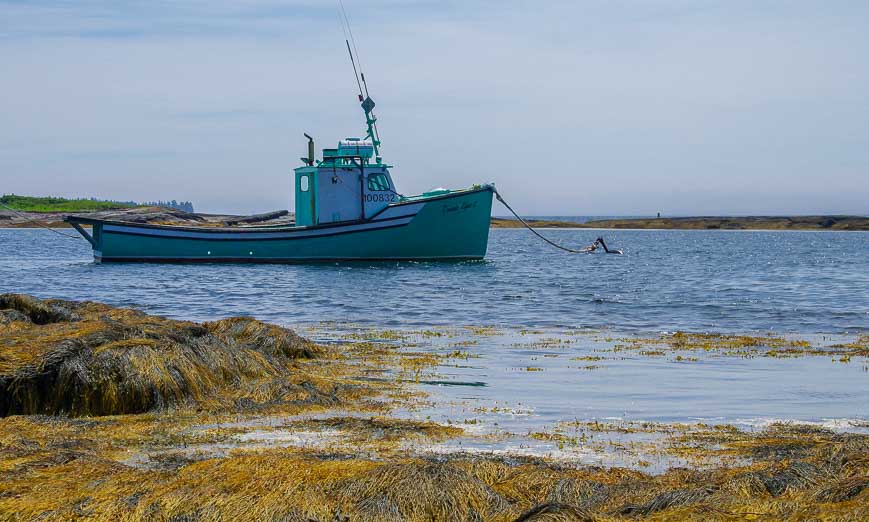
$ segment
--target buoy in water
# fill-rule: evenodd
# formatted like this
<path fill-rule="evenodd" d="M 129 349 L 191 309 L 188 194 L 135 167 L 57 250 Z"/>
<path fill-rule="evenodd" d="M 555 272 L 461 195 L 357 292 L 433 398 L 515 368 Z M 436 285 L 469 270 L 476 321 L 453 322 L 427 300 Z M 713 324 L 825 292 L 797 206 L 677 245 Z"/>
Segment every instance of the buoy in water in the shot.
<path fill-rule="evenodd" d="M 605 252 L 608 254 L 619 254 L 619 255 L 623 254 L 623 250 L 616 249 L 610 250 L 607 246 L 603 238 L 604 237 L 598 237 L 595 241 L 592 246 L 599 244 L 603 247 Z"/>

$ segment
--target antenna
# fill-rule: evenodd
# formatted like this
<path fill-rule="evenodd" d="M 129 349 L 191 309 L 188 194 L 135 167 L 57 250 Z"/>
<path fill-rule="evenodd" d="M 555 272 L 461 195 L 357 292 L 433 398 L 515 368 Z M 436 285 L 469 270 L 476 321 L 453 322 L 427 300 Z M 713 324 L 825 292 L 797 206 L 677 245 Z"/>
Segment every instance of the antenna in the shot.
<path fill-rule="evenodd" d="M 355 63 L 353 54 L 351 50 L 349 41 L 345 39 L 345 42 L 347 45 L 348 52 L 350 57 L 354 72 L 354 76 L 356 80 L 359 90 L 359 101 L 361 102 L 363 101 L 363 97 L 362 93 L 363 89 L 360 83 L 359 75 L 357 72 L 356 64 Z M 366 93 L 367 95 L 367 88 Z"/>
<path fill-rule="evenodd" d="M 368 127 L 367 136 L 372 142 L 377 162 L 380 163 L 381 159 L 379 152 L 380 141 L 379 134 L 376 123 L 376 116 L 372 113 L 376 103 L 371 99 L 364 74 L 360 57 L 353 33 L 342 0 L 338 0 L 339 18 L 345 37 L 345 41 L 359 91 L 359 100 L 365 113 L 366 119 L 366 123 Z"/>
<path fill-rule="evenodd" d="M 341 9 L 341 13 L 346 24 L 347 30 L 349 34 L 350 40 L 352 42 L 353 50 L 356 56 L 356 59 L 359 64 L 359 73 L 361 77 L 362 84 L 364 87 L 366 97 L 369 97 L 367 85 L 364 75 L 360 54 L 358 50 L 349 20 L 342 0 L 337 0 Z M 348 51 L 349 49 L 349 43 L 348 45 Z"/>

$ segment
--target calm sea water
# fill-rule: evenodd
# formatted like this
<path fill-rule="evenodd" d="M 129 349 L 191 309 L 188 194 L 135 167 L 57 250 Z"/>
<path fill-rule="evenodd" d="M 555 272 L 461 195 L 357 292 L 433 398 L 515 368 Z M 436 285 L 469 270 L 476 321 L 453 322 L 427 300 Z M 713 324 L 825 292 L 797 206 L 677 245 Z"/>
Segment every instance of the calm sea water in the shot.
<path fill-rule="evenodd" d="M 340 342 L 349 329 L 377 335 L 377 329 L 442 330 L 447 335 L 415 339 L 409 349 L 444 355 L 461 349 L 469 358 L 449 359 L 422 376 L 418 386 L 431 397 L 425 405 L 398 414 L 420 419 L 456 422 L 485 436 L 449 441 L 443 451 L 473 450 L 565 456 L 587 462 L 626 462 L 611 450 L 593 451 L 586 445 L 564 449 L 527 435 L 572 420 L 687 422 L 718 422 L 754 427 L 776 420 L 798 420 L 846 430 L 865 430 L 869 416 L 869 366 L 864 358 L 844 362 L 824 355 L 789 359 L 692 353 L 686 361 L 673 354 L 650 356 L 635 352 L 612 352 L 614 338 L 677 330 L 751 333 L 770 332 L 799 336 L 821 347 L 869 330 L 869 233 L 829 232 L 631 231 L 553 230 L 544 233 L 567 246 L 585 246 L 600 234 L 626 255 L 567 254 L 547 246 L 525 230 L 492 230 L 489 255 L 484 262 L 274 265 L 93 264 L 89 244 L 40 230 L 0 230 L 0 292 L 22 292 L 44 297 L 97 300 L 176 318 L 204 320 L 243 314 L 294 327 L 322 342 Z M 465 325 L 494 325 L 493 334 L 466 329 Z"/>
<path fill-rule="evenodd" d="M 587 463 L 635 466 L 639 460 L 652 461 L 655 472 L 684 463 L 677 459 L 622 450 L 635 437 L 618 432 L 598 435 L 597 442 L 568 446 L 530 436 L 534 432 L 550 433 L 561 428 L 563 433 L 576 436 L 576 429 L 565 428 L 564 423 L 593 421 L 619 425 L 634 423 L 728 424 L 746 430 L 759 430 L 774 422 L 809 423 L 838 431 L 869 433 L 869 359 L 856 357 L 847 362 L 831 356 L 808 356 L 792 358 L 754 357 L 695 351 L 648 355 L 638 351 L 612 350 L 624 341 L 614 337 L 545 328 L 539 334 L 500 330 L 481 335 L 460 331 L 440 337 L 416 339 L 412 349 L 442 355 L 458 349 L 468 356 L 450 358 L 419 378 L 419 388 L 428 394 L 424 403 L 400 414 L 413 419 L 456 423 L 472 435 L 448 441 L 433 451 L 499 452 L 554 457 Z M 828 336 L 802 336 L 818 348 L 842 341 Z"/>
<path fill-rule="evenodd" d="M 624 249 L 625 255 L 573 255 L 551 248 L 525 230 L 492 230 L 488 258 L 483 262 L 278 265 L 93 264 L 89 243 L 60 237 L 45 230 L 6 230 L 0 230 L 0 291 L 28 293 L 44 297 L 97 300 L 116 305 L 135 306 L 152 313 L 197 320 L 244 314 L 291 326 L 331 321 L 382 327 L 422 327 L 434 325 L 491 325 L 529 327 L 608 328 L 635 333 L 678 330 L 736 332 L 765 331 L 804 333 L 837 333 L 869 330 L 869 232 L 639 231 L 552 230 L 545 232 L 557 242 L 576 247 L 587 245 L 602 233 L 611 246 Z"/>

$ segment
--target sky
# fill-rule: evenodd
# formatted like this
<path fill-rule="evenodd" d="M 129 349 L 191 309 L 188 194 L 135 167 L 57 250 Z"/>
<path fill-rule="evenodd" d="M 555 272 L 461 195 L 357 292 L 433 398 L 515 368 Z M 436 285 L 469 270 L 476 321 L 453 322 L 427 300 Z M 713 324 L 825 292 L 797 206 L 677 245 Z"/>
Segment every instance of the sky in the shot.
<path fill-rule="evenodd" d="M 869 214 L 869 1 L 669 0 L 443 0 L 344 0 L 377 114 L 384 154 L 400 192 L 413 195 L 436 187 L 459 188 L 492 181 L 516 210 L 525 215 L 616 215 Z M 335 146 L 342 137 L 364 135 L 364 122 L 335 1 L 329 0 L 72 0 L 0 1 L 0 193 L 94 197 L 124 200 L 191 200 L 198 211 L 244 213 L 293 208 L 292 171 L 306 152 L 305 131 L 315 137 L 318 149 Z"/>

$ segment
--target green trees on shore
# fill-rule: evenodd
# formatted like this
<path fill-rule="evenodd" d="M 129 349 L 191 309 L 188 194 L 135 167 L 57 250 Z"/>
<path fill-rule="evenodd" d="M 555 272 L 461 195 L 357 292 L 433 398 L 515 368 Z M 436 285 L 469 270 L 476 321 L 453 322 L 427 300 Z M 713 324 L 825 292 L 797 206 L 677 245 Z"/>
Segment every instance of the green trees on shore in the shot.
<path fill-rule="evenodd" d="M 120 201 L 102 200 L 95 198 L 83 198 L 71 199 L 60 197 L 42 197 L 24 196 L 12 194 L 5 194 L 0 197 L 0 204 L 14 210 L 29 212 L 83 212 L 129 208 L 139 206 L 157 206 L 182 210 L 188 212 L 194 212 L 193 204 L 188 201 L 162 201 L 138 203 L 134 201 Z"/>

